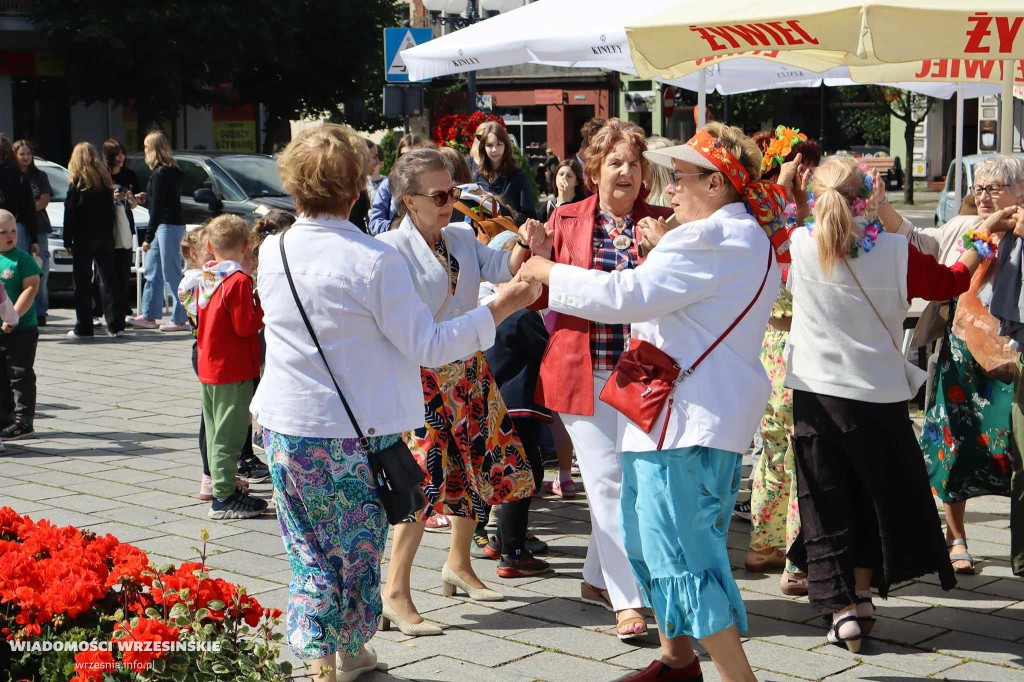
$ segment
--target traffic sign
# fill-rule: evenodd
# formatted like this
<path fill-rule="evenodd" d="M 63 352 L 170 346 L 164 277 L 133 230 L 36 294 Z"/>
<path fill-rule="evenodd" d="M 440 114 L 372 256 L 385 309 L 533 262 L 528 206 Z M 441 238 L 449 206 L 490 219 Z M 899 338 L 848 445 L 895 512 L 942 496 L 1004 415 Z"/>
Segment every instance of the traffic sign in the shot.
<path fill-rule="evenodd" d="M 675 92 L 671 86 L 665 89 L 663 96 L 663 107 L 665 118 L 671 118 L 675 110 Z"/>
<path fill-rule="evenodd" d="M 387 82 L 409 82 L 408 72 L 401 55 L 402 51 L 428 41 L 432 38 L 432 30 L 428 28 L 385 28 L 384 32 L 385 50 L 385 73 Z"/>

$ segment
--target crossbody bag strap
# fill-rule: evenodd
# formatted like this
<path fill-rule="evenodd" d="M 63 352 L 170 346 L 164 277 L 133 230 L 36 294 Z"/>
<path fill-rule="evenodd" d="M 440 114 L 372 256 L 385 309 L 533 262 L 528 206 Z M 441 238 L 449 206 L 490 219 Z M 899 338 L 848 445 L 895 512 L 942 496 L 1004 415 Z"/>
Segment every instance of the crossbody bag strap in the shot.
<path fill-rule="evenodd" d="M 769 245 L 766 270 L 758 290 L 756 294 L 744 309 L 732 323 L 704 353 L 686 370 L 680 376 L 675 385 L 691 375 L 702 361 L 724 340 L 745 316 L 757 301 L 762 293 L 769 274 L 773 256 L 773 247 Z M 674 403 L 674 387 L 669 396 L 668 409 L 662 432 L 658 441 L 657 450 L 661 450 L 663 446 L 671 416 L 671 409 Z"/>
<path fill-rule="evenodd" d="M 753 298 L 739 315 L 732 323 L 718 338 L 683 374 L 683 378 L 691 375 L 698 365 L 724 340 L 745 316 L 757 301 L 761 294 L 766 283 L 772 261 L 773 248 L 770 245 L 769 249 L 766 270 L 761 283 L 757 292 Z"/>
<path fill-rule="evenodd" d="M 882 317 L 879 313 L 847 261 L 843 259 L 844 264 L 871 308 L 882 326 L 887 336 L 890 340 L 895 350 L 899 353 L 901 357 L 905 357 L 903 353 L 892 336 Z"/>
<path fill-rule="evenodd" d="M 358 424 L 352 411 L 338 383 L 335 378 L 316 335 L 299 298 L 289 267 L 284 245 L 284 238 L 288 231 L 284 231 L 279 238 L 279 248 L 285 274 L 293 297 L 301 317 L 312 340 L 327 370 L 338 395 L 351 422 L 356 431 L 360 445 L 368 452 L 370 451 L 369 441 L 364 435 Z"/>

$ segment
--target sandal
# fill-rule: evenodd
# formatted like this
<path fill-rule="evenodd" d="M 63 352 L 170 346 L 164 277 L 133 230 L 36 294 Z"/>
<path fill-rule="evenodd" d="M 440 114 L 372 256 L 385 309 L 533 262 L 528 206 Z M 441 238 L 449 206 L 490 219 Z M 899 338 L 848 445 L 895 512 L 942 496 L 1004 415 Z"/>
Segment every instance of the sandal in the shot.
<path fill-rule="evenodd" d="M 786 556 L 784 552 L 777 548 L 772 548 L 767 554 L 753 549 L 748 549 L 744 561 L 744 566 L 747 571 L 752 572 L 768 572 L 785 567 L 786 563 Z"/>
<path fill-rule="evenodd" d="M 862 597 L 858 596 L 856 599 L 856 605 L 857 621 L 863 635 L 870 635 L 876 622 L 875 615 L 875 609 L 873 605 L 871 597 Z"/>
<path fill-rule="evenodd" d="M 442 532 L 450 530 L 451 526 L 451 522 L 448 517 L 442 514 L 436 514 L 427 518 L 425 522 L 425 530 L 435 532 Z"/>
<path fill-rule="evenodd" d="M 585 581 L 582 581 L 580 591 L 580 598 L 583 602 L 603 607 L 609 611 L 614 611 L 606 590 L 601 590 L 591 585 Z"/>
<path fill-rule="evenodd" d="M 617 624 L 617 635 L 620 640 L 624 640 L 647 637 L 648 629 L 645 619 L 641 617 L 630 617 Z M 637 625 L 641 626 L 639 630 L 634 629 Z"/>
<path fill-rule="evenodd" d="M 969 567 L 954 567 L 955 572 L 963 574 L 975 574 L 975 563 L 972 556 L 966 551 L 967 543 L 966 538 L 957 538 L 947 541 L 947 548 L 958 547 L 956 546 L 965 547 L 964 551 L 954 554 L 948 555 L 952 564 L 959 561 L 966 561 L 970 563 Z"/>
<path fill-rule="evenodd" d="M 852 653 L 858 653 L 861 647 L 861 632 L 856 615 L 851 613 L 835 620 L 833 615 L 833 622 L 827 633 L 827 642 L 840 646 L 844 646 Z M 840 628 L 849 623 L 856 629 L 855 633 L 848 632 L 847 636 L 843 637 L 840 633 Z"/>

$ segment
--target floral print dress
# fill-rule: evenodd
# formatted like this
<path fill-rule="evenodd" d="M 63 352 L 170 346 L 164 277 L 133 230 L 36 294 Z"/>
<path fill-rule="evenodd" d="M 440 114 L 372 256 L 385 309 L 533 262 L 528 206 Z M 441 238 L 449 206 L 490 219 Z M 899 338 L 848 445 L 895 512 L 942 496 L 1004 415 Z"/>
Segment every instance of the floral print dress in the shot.
<path fill-rule="evenodd" d="M 789 333 L 769 326 L 766 331 L 760 358 L 772 385 L 772 392 L 760 426 L 763 443 L 763 449 L 752 478 L 750 548 L 765 554 L 773 548 L 789 549 L 800 532 L 800 524 L 794 454 L 790 440 L 793 432 L 793 419 L 792 390 L 784 388 L 786 369 L 783 355 Z M 783 284 L 771 313 L 771 319 L 792 318 L 792 297 Z M 787 561 L 787 570 L 795 574 L 799 570 Z"/>
<path fill-rule="evenodd" d="M 1011 408 L 1013 404 L 1013 385 L 987 376 L 974 359 L 965 342 L 950 332 L 956 305 L 954 301 L 936 369 L 934 401 L 926 416 L 920 442 L 929 473 L 933 493 L 945 503 L 957 503 L 980 495 L 1009 495 L 1012 466 Z"/>
<path fill-rule="evenodd" d="M 421 367 L 425 406 L 425 426 L 403 434 L 403 439 L 427 476 L 423 486 L 428 505 L 406 521 L 422 520 L 435 513 L 474 519 L 486 518 L 487 507 L 531 496 L 535 491 L 534 477 L 525 452 L 483 353 L 479 351 L 466 360 L 461 360 L 436 368 Z M 454 294 L 460 266 L 441 240 L 431 246 L 437 260 L 451 273 L 450 285 Z"/>

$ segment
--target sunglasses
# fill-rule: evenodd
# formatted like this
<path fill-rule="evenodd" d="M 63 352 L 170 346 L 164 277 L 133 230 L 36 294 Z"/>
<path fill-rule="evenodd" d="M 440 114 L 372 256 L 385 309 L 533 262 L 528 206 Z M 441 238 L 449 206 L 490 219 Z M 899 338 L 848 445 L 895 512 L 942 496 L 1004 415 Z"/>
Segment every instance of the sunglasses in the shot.
<path fill-rule="evenodd" d="M 449 190 L 428 194 L 416 193 L 416 196 L 422 196 L 432 199 L 435 206 L 438 207 L 443 207 L 451 201 L 459 200 L 462 190 L 458 187 L 453 187 Z"/>

